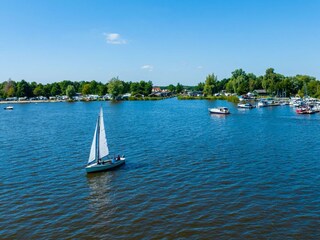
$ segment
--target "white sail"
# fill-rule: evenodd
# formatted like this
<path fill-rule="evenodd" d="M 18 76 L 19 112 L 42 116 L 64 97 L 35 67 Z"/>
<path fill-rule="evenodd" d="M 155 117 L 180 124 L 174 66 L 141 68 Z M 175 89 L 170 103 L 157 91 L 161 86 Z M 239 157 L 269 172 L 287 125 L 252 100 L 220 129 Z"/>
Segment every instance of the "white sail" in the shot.
<path fill-rule="evenodd" d="M 98 120 L 96 126 L 93 139 L 91 147 L 90 154 L 88 162 L 88 164 L 94 161 L 95 159 L 96 161 L 96 149 L 97 135 L 98 123 L 99 125 Z"/>
<path fill-rule="evenodd" d="M 109 154 L 109 150 L 108 148 L 106 136 L 104 124 L 103 113 L 102 106 L 100 109 L 99 131 L 99 151 L 99 159 L 100 159 L 108 155 Z"/>

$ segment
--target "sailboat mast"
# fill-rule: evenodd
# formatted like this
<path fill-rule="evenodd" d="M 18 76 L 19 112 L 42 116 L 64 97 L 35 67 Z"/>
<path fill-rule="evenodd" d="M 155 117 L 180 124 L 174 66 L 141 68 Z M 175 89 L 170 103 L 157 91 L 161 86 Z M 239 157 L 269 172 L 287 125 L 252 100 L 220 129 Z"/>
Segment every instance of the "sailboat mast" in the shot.
<path fill-rule="evenodd" d="M 100 159 L 99 152 L 99 144 L 100 128 L 100 112 L 97 120 L 97 131 L 96 146 L 96 151 L 97 161 L 101 160 Z"/>

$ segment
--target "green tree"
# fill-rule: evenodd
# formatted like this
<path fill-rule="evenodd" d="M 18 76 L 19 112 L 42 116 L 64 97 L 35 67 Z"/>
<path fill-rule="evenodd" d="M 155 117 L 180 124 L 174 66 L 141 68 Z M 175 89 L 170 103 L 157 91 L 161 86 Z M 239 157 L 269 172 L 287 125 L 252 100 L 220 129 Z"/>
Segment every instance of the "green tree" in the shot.
<path fill-rule="evenodd" d="M 72 100 L 72 97 L 76 95 L 76 93 L 75 89 L 73 85 L 68 85 L 66 89 L 66 94 L 70 100 L 71 98 Z"/>
<path fill-rule="evenodd" d="M 44 97 L 45 95 L 48 99 L 51 95 L 52 97 L 51 92 L 51 84 L 46 84 L 47 85 L 44 85 L 43 89 L 44 93 Z"/>
<path fill-rule="evenodd" d="M 131 82 L 126 82 L 122 81 L 124 87 L 123 92 L 126 93 L 130 93 L 131 91 L 131 86 L 132 82 L 130 81 Z"/>
<path fill-rule="evenodd" d="M 176 88 L 173 84 L 171 84 L 166 88 L 171 92 L 175 92 Z"/>
<path fill-rule="evenodd" d="M 0 98 L 4 98 L 4 93 L 3 89 L 4 83 L 0 83 Z"/>
<path fill-rule="evenodd" d="M 216 88 L 216 92 L 221 92 L 221 91 L 226 89 L 226 84 L 228 83 L 229 79 L 225 78 L 219 81 L 217 81 Z"/>
<path fill-rule="evenodd" d="M 72 85 L 73 85 L 76 92 L 76 93 L 80 93 L 81 92 L 80 89 L 81 82 L 73 82 Z"/>
<path fill-rule="evenodd" d="M 209 74 L 206 78 L 203 91 L 206 96 L 212 96 L 215 92 L 217 84 L 217 77 L 213 74 Z"/>
<path fill-rule="evenodd" d="M 130 89 L 132 95 L 140 94 L 140 87 L 139 83 L 135 82 L 133 82 L 132 84 L 131 82 Z"/>
<path fill-rule="evenodd" d="M 284 97 L 288 97 L 292 95 L 296 94 L 296 92 L 294 92 L 294 87 L 292 79 L 292 77 L 285 77 L 281 82 L 281 86 L 280 86 L 282 90 L 282 93 Z"/>
<path fill-rule="evenodd" d="M 313 97 L 318 98 L 320 98 L 320 82 L 318 82 L 316 89 L 317 89 L 316 92 Z"/>
<path fill-rule="evenodd" d="M 10 77 L 9 80 L 5 82 L 4 81 L 3 88 L 3 96 L 6 97 L 14 97 L 16 94 L 16 84 L 13 80 L 12 81 Z"/>
<path fill-rule="evenodd" d="M 113 78 L 109 81 L 108 86 L 108 93 L 111 94 L 113 100 L 115 100 L 119 95 L 123 93 L 124 85 L 123 87 L 122 81 L 117 78 Z"/>
<path fill-rule="evenodd" d="M 146 94 L 146 84 L 148 84 L 144 81 L 142 79 L 139 83 L 139 93 L 145 96 L 149 95 L 148 94 L 147 92 Z"/>
<path fill-rule="evenodd" d="M 140 80 L 139 86 L 140 84 L 139 89 L 140 87 L 140 93 L 144 95 L 145 96 L 149 96 L 147 95 L 151 94 L 152 90 L 152 82 L 150 81 L 146 82 L 142 80 L 141 82 Z"/>
<path fill-rule="evenodd" d="M 94 80 L 93 79 L 90 83 L 90 90 L 92 94 L 98 94 L 99 91 L 98 87 L 98 83 Z"/>
<path fill-rule="evenodd" d="M 176 90 L 177 93 L 181 93 L 183 90 L 183 85 L 182 85 L 179 83 L 177 83 Z"/>
<path fill-rule="evenodd" d="M 199 83 L 198 84 L 195 88 L 196 91 L 203 91 L 204 89 L 205 83 L 201 82 Z"/>
<path fill-rule="evenodd" d="M 300 95 L 298 96 L 302 98 L 306 95 L 305 94 L 303 89 L 300 89 L 297 94 Z"/>
<path fill-rule="evenodd" d="M 85 83 L 82 87 L 82 91 L 80 92 L 84 95 L 87 95 L 92 93 L 91 90 L 90 83 Z"/>
<path fill-rule="evenodd" d="M 99 96 L 102 96 L 106 94 L 107 92 L 107 86 L 103 84 L 100 83 L 97 88 L 98 88 L 98 92 L 97 92 Z"/>
<path fill-rule="evenodd" d="M 37 83 L 33 81 L 34 82 L 32 82 L 28 85 L 30 86 L 30 90 L 32 97 L 35 96 L 34 93 L 35 88 L 39 85 Z"/>
<path fill-rule="evenodd" d="M 284 76 L 280 74 L 275 73 L 273 68 L 268 68 L 263 78 L 262 83 L 263 88 L 267 90 L 267 92 L 274 95 L 278 93 L 276 92 L 279 92 L 280 83 L 284 78 Z"/>
<path fill-rule="evenodd" d="M 58 94 L 56 95 L 60 95 L 61 93 L 65 93 L 67 88 L 69 85 L 73 85 L 73 82 L 69 80 L 64 80 L 58 83 L 58 84 L 60 88 L 60 91 L 62 91 Z"/>
<path fill-rule="evenodd" d="M 58 83 L 54 83 L 51 85 L 51 89 L 50 92 L 51 96 L 55 96 L 63 94 L 62 93 L 62 91 L 59 84 Z"/>
<path fill-rule="evenodd" d="M 16 93 L 17 97 L 31 97 L 32 95 L 32 91 L 30 86 L 29 83 L 24 80 L 21 80 L 21 81 L 17 83 L 17 88 Z"/>
<path fill-rule="evenodd" d="M 152 93 L 153 84 L 152 81 L 148 81 L 145 87 L 145 93 L 149 95 L 150 94 Z"/>
<path fill-rule="evenodd" d="M 233 92 L 238 94 L 239 95 L 246 93 L 249 91 L 249 82 L 248 77 L 245 72 L 241 69 L 236 69 L 236 70 L 232 72 L 232 76 L 230 80 L 231 83 L 233 88 Z"/>
<path fill-rule="evenodd" d="M 247 76 L 248 80 L 249 90 L 251 92 L 257 89 L 260 89 L 258 85 L 257 77 L 252 73 L 248 73 Z"/>
<path fill-rule="evenodd" d="M 45 94 L 44 88 L 42 84 L 41 83 L 37 85 L 33 91 L 33 95 L 36 96 L 44 96 Z"/>
<path fill-rule="evenodd" d="M 315 96 L 318 90 L 319 86 L 319 81 L 313 80 L 312 80 L 305 86 L 307 87 L 307 91 L 308 95 L 313 96 Z"/>
<path fill-rule="evenodd" d="M 234 93 L 233 83 L 230 79 L 226 84 L 226 88 L 225 88 L 228 93 Z"/>

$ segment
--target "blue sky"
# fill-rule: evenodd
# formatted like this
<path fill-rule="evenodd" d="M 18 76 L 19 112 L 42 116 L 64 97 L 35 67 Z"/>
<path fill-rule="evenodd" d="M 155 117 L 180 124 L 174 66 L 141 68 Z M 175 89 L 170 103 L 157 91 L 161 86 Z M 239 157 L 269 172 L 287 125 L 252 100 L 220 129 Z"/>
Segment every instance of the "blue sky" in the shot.
<path fill-rule="evenodd" d="M 306 74 L 320 78 L 320 0 L 280 0 L 276 1 L 268 0 L 169 0 L 109 0 L 0 0 L 0 83 L 10 78 L 17 81 L 22 79 L 44 83 L 60 81 L 67 79 L 72 81 L 93 80 L 105 82 L 116 76 L 125 81 L 151 80 L 155 86 L 181 83 L 185 85 L 194 85 L 205 80 L 206 75 L 213 73 L 220 79 L 230 76 L 235 69 L 240 68 L 258 75 L 263 75 L 267 68 L 272 67 L 279 73 L 286 75 Z"/>

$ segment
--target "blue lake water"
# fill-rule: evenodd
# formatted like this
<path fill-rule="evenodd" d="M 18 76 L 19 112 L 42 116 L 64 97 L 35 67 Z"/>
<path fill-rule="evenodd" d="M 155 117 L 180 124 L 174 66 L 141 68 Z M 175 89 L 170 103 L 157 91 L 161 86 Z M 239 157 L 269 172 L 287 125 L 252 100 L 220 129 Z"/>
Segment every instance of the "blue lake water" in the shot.
<path fill-rule="evenodd" d="M 298 116 L 290 106 L 282 106 L 249 110 L 239 110 L 232 103 L 221 101 L 183 101 L 169 99 L 161 101 L 66 103 L 16 104 L 13 111 L 0 110 L 0 239 L 204 239 L 320 239 L 320 114 Z M 97 116 L 101 103 L 104 111 L 108 142 L 111 153 L 126 155 L 127 164 L 114 171 L 87 175 L 84 168 L 88 158 Z M 210 115 L 207 107 L 228 106 L 232 113 L 227 116 Z"/>

